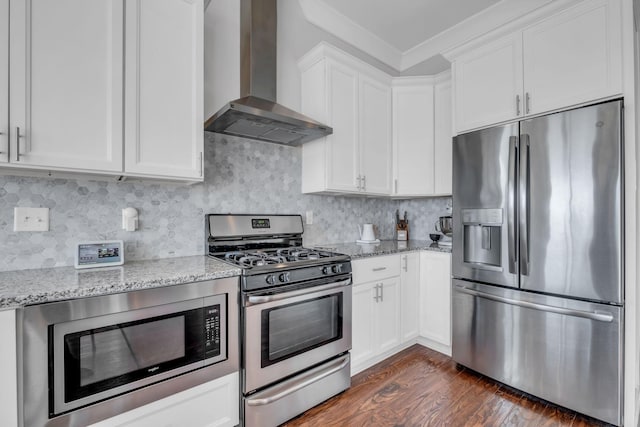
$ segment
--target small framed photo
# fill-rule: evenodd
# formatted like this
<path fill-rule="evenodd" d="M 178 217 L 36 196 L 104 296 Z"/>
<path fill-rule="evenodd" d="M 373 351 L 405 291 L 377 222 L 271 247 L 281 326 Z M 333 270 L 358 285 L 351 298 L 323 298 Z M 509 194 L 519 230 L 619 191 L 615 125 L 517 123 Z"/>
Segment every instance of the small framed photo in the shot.
<path fill-rule="evenodd" d="M 89 268 L 123 265 L 124 261 L 124 248 L 122 239 L 113 241 L 81 242 L 76 245 L 75 262 L 76 269 Z"/>

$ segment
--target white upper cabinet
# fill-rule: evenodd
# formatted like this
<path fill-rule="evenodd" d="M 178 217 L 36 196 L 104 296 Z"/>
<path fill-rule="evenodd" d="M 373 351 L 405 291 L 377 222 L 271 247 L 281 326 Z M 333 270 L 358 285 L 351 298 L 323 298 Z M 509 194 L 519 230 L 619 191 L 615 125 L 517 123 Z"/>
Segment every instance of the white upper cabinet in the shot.
<path fill-rule="evenodd" d="M 452 103 L 451 74 L 447 72 L 440 75 L 435 85 L 434 102 L 435 106 L 434 117 L 435 124 L 434 131 L 434 193 L 437 195 L 452 195 L 452 139 L 453 135 L 452 120 Z"/>
<path fill-rule="evenodd" d="M 178 0 L 127 0 L 126 16 L 125 121 L 125 172 L 129 175 L 155 176 L 172 178 L 201 179 L 203 174 L 203 25 L 203 2 Z"/>
<path fill-rule="evenodd" d="M 467 54 L 456 59 L 453 64 L 455 95 L 455 120 L 457 131 L 462 131 L 512 119 L 522 114 L 522 106 L 523 85 L 522 78 L 522 49 L 521 34 L 518 33 L 480 47 Z"/>
<path fill-rule="evenodd" d="M 52 168 L 82 171 L 114 172 L 122 170 L 123 124 L 122 118 L 123 86 L 123 0 L 65 0 L 52 2 L 48 0 L 10 0 L 10 91 L 9 160 L 13 165 L 32 168 Z M 6 70 L 1 70 L 0 77 L 3 83 L 0 92 L 6 87 Z M 0 124 L 7 117 L 4 104 L 1 108 Z M 2 146 L 6 147 L 6 134 L 1 130 Z M 5 53 L 6 43 L 2 44 L 0 52 Z M 2 149 L 2 157 L 6 161 L 6 149 Z M 6 104 L 6 96 L 1 101 Z M 6 31 L 6 24 L 1 27 Z"/>
<path fill-rule="evenodd" d="M 535 114 L 622 93 L 622 71 L 620 17 L 620 2 L 616 0 L 592 0 L 583 2 L 567 11 L 551 17 L 523 31 L 525 97 L 525 114 Z"/>
<path fill-rule="evenodd" d="M 459 133 L 493 124 L 560 109 L 618 95 L 622 92 L 620 8 L 620 0 L 585 0 L 574 6 L 497 40 L 479 46 L 477 41 L 470 46 L 459 48 L 453 55 L 455 114 L 455 129 Z"/>
<path fill-rule="evenodd" d="M 389 85 L 361 74 L 360 79 L 360 166 L 360 182 L 361 190 L 367 193 L 386 195 L 390 194 L 391 174 L 391 89 Z"/>
<path fill-rule="evenodd" d="M 202 181 L 203 124 L 203 45 L 203 0 L 128 0 L 125 7 L 125 0 L 62 0 L 53 2 L 45 0 L 0 0 L 0 51 L 5 60 L 0 68 L 0 161 L 3 167 L 36 170 L 152 177 L 198 181 Z"/>
<path fill-rule="evenodd" d="M 432 77 L 424 78 L 398 78 L 393 80 L 393 135 L 394 175 L 393 196 L 424 196 L 434 194 L 434 87 Z"/>
<path fill-rule="evenodd" d="M 390 195 L 391 188 L 391 78 L 378 70 L 322 42 L 300 60 L 302 97 L 301 112 L 334 128 L 332 135 L 302 145 L 302 192 L 307 193 L 344 193 L 370 195 Z"/>
<path fill-rule="evenodd" d="M 450 71 L 433 77 L 394 78 L 393 83 L 393 153 L 394 157 L 393 174 L 393 196 L 397 198 L 445 195 L 451 194 L 451 183 L 452 167 L 451 82 Z"/>

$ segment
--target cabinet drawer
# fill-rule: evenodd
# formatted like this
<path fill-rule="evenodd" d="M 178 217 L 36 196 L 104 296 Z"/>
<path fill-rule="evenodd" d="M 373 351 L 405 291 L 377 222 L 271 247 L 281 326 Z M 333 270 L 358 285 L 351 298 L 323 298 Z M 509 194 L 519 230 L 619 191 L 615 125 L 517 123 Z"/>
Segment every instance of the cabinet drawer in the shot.
<path fill-rule="evenodd" d="M 357 285 L 358 284 L 387 278 L 400 275 L 400 266 L 399 255 L 389 255 L 387 256 L 371 257 L 369 258 L 353 260 L 352 265 L 353 282 Z"/>

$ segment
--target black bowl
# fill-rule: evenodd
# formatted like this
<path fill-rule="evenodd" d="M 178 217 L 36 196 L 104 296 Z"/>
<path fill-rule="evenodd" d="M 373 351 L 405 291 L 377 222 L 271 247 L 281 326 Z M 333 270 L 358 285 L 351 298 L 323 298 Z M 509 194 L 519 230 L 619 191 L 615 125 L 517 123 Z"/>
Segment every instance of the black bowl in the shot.
<path fill-rule="evenodd" d="M 442 236 L 441 234 L 434 233 L 430 233 L 429 236 L 432 241 L 436 242 L 440 240 Z"/>

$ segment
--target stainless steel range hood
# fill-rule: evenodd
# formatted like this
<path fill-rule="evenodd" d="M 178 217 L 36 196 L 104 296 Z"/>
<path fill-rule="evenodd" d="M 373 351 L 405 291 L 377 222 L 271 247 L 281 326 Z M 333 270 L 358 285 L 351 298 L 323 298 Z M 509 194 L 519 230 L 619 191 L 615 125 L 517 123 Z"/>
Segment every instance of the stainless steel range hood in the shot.
<path fill-rule="evenodd" d="M 277 13 L 276 0 L 241 0 L 240 11 L 240 49 L 240 89 L 242 97 L 227 104 L 214 115 L 205 122 L 205 131 L 236 136 L 280 144 L 295 146 L 331 134 L 332 128 L 276 103 L 276 68 L 277 56 L 276 45 Z"/>

